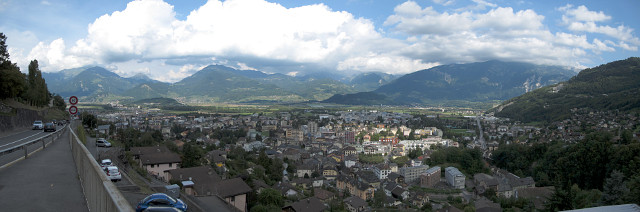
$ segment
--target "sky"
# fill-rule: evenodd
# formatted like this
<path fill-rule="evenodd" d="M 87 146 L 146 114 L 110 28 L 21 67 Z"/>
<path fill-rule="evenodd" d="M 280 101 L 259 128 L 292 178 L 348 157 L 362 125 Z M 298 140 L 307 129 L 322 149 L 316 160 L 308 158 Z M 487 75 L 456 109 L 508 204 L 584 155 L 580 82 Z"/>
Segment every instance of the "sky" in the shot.
<path fill-rule="evenodd" d="M 525 0 L 418 0 L 408 1 L 386 0 L 344 0 L 328 1 L 306 0 L 137 0 L 133 1 L 111 0 L 0 0 L 0 31 L 6 35 L 11 61 L 18 64 L 25 73 L 30 60 L 38 60 L 40 69 L 45 72 L 89 66 L 102 66 L 126 78 L 141 73 L 159 81 L 176 82 L 196 72 L 207 65 L 218 64 L 240 69 L 258 70 L 268 73 L 282 73 L 294 76 L 317 72 L 336 73 L 351 75 L 366 72 L 381 72 L 393 74 L 404 74 L 445 64 L 479 62 L 490 60 L 526 62 L 544 65 L 557 65 L 578 70 L 632 57 L 639 57 L 640 1 L 634 0 L 593 1 Z"/>

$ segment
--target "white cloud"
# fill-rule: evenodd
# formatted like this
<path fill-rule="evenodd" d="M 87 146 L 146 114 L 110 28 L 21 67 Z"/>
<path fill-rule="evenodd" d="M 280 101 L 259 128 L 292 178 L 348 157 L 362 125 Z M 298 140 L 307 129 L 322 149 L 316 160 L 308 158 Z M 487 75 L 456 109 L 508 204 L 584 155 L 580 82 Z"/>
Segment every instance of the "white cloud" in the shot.
<path fill-rule="evenodd" d="M 563 24 L 565 24 L 570 31 L 581 32 L 596 33 L 605 35 L 619 40 L 619 43 L 614 46 L 627 50 L 636 51 L 640 45 L 640 39 L 633 35 L 633 29 L 622 25 L 615 27 L 607 25 L 598 25 L 597 22 L 604 22 L 609 21 L 613 18 L 601 11 L 598 12 L 594 11 L 590 11 L 587 7 L 583 5 L 576 7 L 569 4 L 568 5 L 558 8 L 558 10 L 564 12 L 562 18 Z M 603 47 L 603 43 L 598 43 L 597 46 Z M 606 51 L 611 51 L 609 46 Z"/>
<path fill-rule="evenodd" d="M 395 13 L 386 20 L 385 24 L 392 27 L 395 32 L 406 34 L 409 38 L 405 41 L 411 45 L 401 50 L 401 55 L 407 55 L 411 58 L 420 60 L 424 63 L 433 62 L 443 63 L 474 62 L 494 59 L 529 62 L 539 64 L 548 64 L 572 66 L 582 66 L 579 64 L 588 61 L 589 51 L 594 54 L 599 54 L 604 51 L 614 51 L 613 46 L 628 48 L 630 42 L 619 42 L 615 44 L 608 44 L 597 39 L 589 42 L 586 35 L 576 35 L 563 32 L 553 33 L 543 24 L 545 17 L 532 10 L 523 10 L 515 11 L 509 7 L 498 7 L 485 12 L 476 12 L 466 9 L 453 13 L 436 11 L 431 7 L 423 8 L 413 1 L 408 1 L 396 7 Z M 586 12 L 580 7 L 571 18 L 578 20 L 588 20 L 583 14 L 596 15 L 590 20 L 608 20 L 602 13 Z M 621 28 L 612 29 L 599 28 L 598 30 L 620 37 L 631 36 L 631 31 Z M 573 6 L 566 6 L 562 11 L 572 11 Z M 475 3 L 482 4 L 482 0 Z M 495 6 L 488 3 L 487 6 Z"/>
<path fill-rule="evenodd" d="M 582 5 L 574 9 L 573 5 L 568 4 L 562 7 L 558 8 L 558 10 L 566 12 L 565 13 L 562 18 L 565 22 L 579 21 L 590 22 L 594 22 L 607 21 L 611 19 L 611 16 L 606 15 L 601 11 L 597 12 L 588 10 L 587 6 Z"/>
<path fill-rule="evenodd" d="M 342 62 L 369 52 L 386 52 L 402 44 L 402 41 L 385 38 L 377 32 L 371 20 L 355 17 L 350 13 L 342 11 L 333 11 L 324 4 L 311 5 L 294 8 L 286 8 L 278 4 L 259 0 L 228 0 L 223 2 L 212 0 L 194 10 L 183 20 L 178 20 L 172 5 L 160 0 L 137 0 L 129 3 L 125 9 L 101 16 L 89 25 L 87 37 L 78 41 L 66 51 L 55 51 L 61 46 L 37 47 L 32 50 L 34 56 L 42 57 L 45 53 L 52 52 L 48 59 L 51 65 L 48 69 L 69 68 L 77 64 L 77 57 L 87 58 L 86 63 L 111 64 L 144 64 L 150 61 L 176 58 L 199 57 L 206 56 L 247 68 L 274 66 L 270 70 L 277 70 L 279 63 L 285 63 L 287 67 L 296 67 L 302 64 L 325 69 L 336 69 Z M 391 73 L 416 71 L 412 70 L 386 69 L 370 65 L 356 65 L 352 67 L 366 67 Z M 172 80 L 184 75 L 185 71 L 179 71 L 173 67 L 168 75 L 162 78 Z M 413 66 L 415 61 L 404 59 L 397 62 L 407 62 L 406 68 Z M 168 71 L 168 67 L 150 70 L 151 72 Z M 234 61 L 248 58 L 253 61 Z M 128 72 L 139 72 L 136 68 Z"/>
<path fill-rule="evenodd" d="M 157 80 L 175 82 L 210 64 L 223 64 L 242 69 L 255 69 L 271 73 L 275 72 L 302 75 L 307 71 L 334 70 L 349 72 L 379 71 L 393 74 L 407 73 L 441 64 L 484 61 L 494 59 L 580 67 L 590 56 L 622 49 L 636 51 L 640 43 L 630 27 L 601 25 L 601 22 L 609 21 L 613 18 L 601 12 L 590 11 L 584 6 L 567 5 L 556 10 L 564 14 L 561 21 L 571 32 L 551 32 L 544 23 L 545 17 L 532 10 L 516 10 L 482 0 L 474 0 L 471 6 L 441 12 L 431 7 L 422 7 L 413 1 L 407 1 L 395 7 L 393 13 L 383 23 L 386 28 L 384 33 L 368 19 L 355 17 L 346 11 L 335 11 L 323 4 L 289 8 L 262 0 L 210 0 L 194 10 L 183 19 L 178 19 L 173 6 L 161 0 L 136 0 L 128 3 L 126 9 L 101 16 L 88 26 L 86 38 L 67 43 L 62 39 L 39 43 L 26 54 L 18 49 L 10 49 L 10 54 L 19 56 L 18 62 L 39 59 L 43 70 L 52 71 L 92 64 L 107 66 L 123 76 L 145 73 Z M 455 0 L 432 0 L 437 4 L 452 5 Z M 612 38 L 592 38 L 587 33 L 598 33 Z"/>
<path fill-rule="evenodd" d="M 444 6 L 448 6 L 454 3 L 454 0 L 433 0 L 434 3 L 439 4 Z"/>

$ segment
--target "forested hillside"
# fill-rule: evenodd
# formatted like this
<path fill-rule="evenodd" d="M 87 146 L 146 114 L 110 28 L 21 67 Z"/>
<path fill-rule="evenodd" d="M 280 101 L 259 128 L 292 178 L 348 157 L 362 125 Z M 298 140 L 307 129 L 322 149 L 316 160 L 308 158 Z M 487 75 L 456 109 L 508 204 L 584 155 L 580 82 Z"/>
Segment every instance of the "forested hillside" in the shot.
<path fill-rule="evenodd" d="M 640 58 L 636 57 L 632 57 L 625 60 L 617 61 L 584 70 L 570 80 L 536 90 L 514 98 L 507 101 L 492 110 L 496 113 L 496 116 L 507 117 L 525 122 L 530 122 L 543 121 L 548 122 L 566 119 L 571 113 L 571 109 L 576 108 L 587 108 L 597 111 L 609 110 L 628 111 L 638 111 L 640 108 Z"/>

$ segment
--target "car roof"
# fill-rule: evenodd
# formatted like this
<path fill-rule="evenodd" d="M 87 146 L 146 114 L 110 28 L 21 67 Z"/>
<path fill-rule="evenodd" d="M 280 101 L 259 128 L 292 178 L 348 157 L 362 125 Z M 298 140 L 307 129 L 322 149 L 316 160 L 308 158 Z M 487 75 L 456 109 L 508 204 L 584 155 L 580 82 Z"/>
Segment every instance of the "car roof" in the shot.
<path fill-rule="evenodd" d="M 103 159 L 101 162 L 103 163 L 108 162 L 113 162 L 109 159 Z"/>
<path fill-rule="evenodd" d="M 164 193 L 154 193 L 145 198 L 144 201 L 147 202 L 150 200 L 155 199 L 161 198 L 164 199 L 168 199 L 172 202 L 177 202 L 177 200 L 170 196 Z"/>
<path fill-rule="evenodd" d="M 107 167 L 106 168 L 106 169 L 113 170 L 117 170 L 119 169 L 115 166 L 109 166 Z"/>

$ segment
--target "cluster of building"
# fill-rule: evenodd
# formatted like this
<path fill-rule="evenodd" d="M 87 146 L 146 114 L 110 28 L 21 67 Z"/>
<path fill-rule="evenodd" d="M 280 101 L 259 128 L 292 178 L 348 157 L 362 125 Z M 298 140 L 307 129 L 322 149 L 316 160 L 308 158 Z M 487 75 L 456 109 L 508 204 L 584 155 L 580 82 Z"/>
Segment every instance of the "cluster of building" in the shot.
<path fill-rule="evenodd" d="M 213 131 L 220 129 L 246 132 L 245 136 L 219 150 L 214 150 L 206 154 L 206 160 L 210 163 L 200 167 L 180 169 L 180 156 L 160 147 L 138 147 L 130 149 L 141 167 L 166 183 L 181 182 L 185 193 L 242 211 L 247 211 L 247 194 L 253 191 L 258 192 L 266 187 L 280 191 L 285 198 L 300 200 L 284 206 L 283 211 L 315 211 L 326 208 L 330 201 L 340 199 L 350 211 L 363 211 L 371 208 L 367 202 L 373 200 L 376 192 L 384 191 L 385 196 L 384 205 L 403 208 L 424 206 L 432 199 L 445 200 L 450 195 L 471 199 L 476 197 L 465 189 L 472 185 L 473 190 L 479 194 L 495 185 L 492 180 L 484 180 L 483 175 L 471 180 L 455 167 L 430 167 L 421 162 L 428 157 L 432 146 L 459 146 L 458 142 L 450 139 L 444 139 L 442 130 L 432 127 L 411 130 L 404 124 L 416 118 L 409 114 L 372 111 L 345 111 L 332 114 L 317 114 L 310 118 L 302 119 L 295 113 L 283 112 L 267 115 L 260 114 L 228 116 L 221 115 L 199 116 L 166 115 L 155 111 L 139 111 L 97 114 L 99 118 L 114 123 L 116 128 L 131 127 L 141 131 L 158 130 L 169 140 L 174 140 L 177 133 L 184 137 L 196 131 L 202 135 L 195 140 L 199 144 L 220 146 L 221 141 L 211 136 Z M 282 180 L 271 186 L 258 180 L 252 182 L 252 188 L 239 178 L 225 179 L 227 154 L 234 145 L 248 152 L 264 152 L 268 157 L 284 159 L 297 168 L 293 173 L 284 172 Z M 426 154 L 405 164 L 393 164 L 390 159 L 405 156 L 414 149 L 422 149 Z M 507 197 L 513 196 L 521 186 L 505 181 L 511 187 L 501 186 L 501 180 L 497 180 L 496 194 Z M 358 155 L 381 155 L 385 162 L 378 164 L 369 164 L 361 162 Z M 505 130 L 498 125 L 487 130 L 488 135 L 513 133 L 513 128 Z M 449 195 L 439 195 L 418 188 L 446 189 Z M 185 132 L 172 132 L 172 126 L 182 126 Z M 521 128 L 526 132 L 540 131 L 535 128 Z M 312 187 L 314 191 L 312 197 L 304 193 Z M 176 146 L 189 141 L 175 140 Z M 512 179 L 509 177 L 500 177 L 499 179 Z M 404 140 L 411 136 L 414 140 Z"/>

